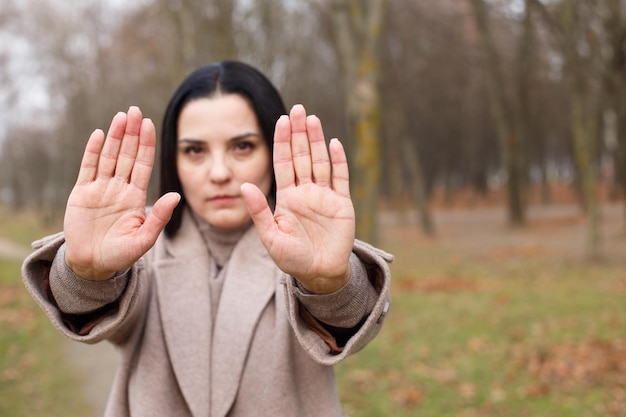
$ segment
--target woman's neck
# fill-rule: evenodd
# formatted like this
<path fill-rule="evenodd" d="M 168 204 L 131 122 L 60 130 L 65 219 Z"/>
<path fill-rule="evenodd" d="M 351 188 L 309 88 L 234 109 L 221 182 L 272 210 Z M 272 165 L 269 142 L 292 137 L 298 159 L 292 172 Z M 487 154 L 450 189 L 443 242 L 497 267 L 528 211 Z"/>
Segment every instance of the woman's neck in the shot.
<path fill-rule="evenodd" d="M 192 212 L 192 217 L 204 239 L 208 250 L 211 255 L 220 269 L 227 263 L 234 247 L 251 225 L 251 221 L 239 228 L 226 230 L 218 228 L 206 222 L 195 213 Z"/>

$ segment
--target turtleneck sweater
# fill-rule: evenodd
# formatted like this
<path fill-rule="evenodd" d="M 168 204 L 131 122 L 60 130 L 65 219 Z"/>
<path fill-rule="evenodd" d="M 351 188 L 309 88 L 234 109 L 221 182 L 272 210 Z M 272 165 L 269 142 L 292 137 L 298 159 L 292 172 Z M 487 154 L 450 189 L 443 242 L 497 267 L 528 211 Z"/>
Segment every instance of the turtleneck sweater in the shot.
<path fill-rule="evenodd" d="M 215 319 L 220 300 L 228 262 L 235 246 L 243 235 L 252 224 L 252 221 L 237 229 L 231 230 L 223 230 L 216 228 L 208 223 L 192 212 L 192 217 L 198 228 L 206 245 L 208 251 L 213 262 L 210 268 L 209 285 L 210 289 L 211 309 L 211 313 L 212 319 Z"/>

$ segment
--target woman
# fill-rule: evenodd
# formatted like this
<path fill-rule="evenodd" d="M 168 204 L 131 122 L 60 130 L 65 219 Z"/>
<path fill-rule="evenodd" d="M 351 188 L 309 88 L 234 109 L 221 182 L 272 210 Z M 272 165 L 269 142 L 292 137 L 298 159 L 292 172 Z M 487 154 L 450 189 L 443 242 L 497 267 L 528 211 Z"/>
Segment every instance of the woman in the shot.
<path fill-rule="evenodd" d="M 109 339 L 119 349 L 121 360 L 105 414 L 109 416 L 342 416 L 331 366 L 365 346 L 378 332 L 389 304 L 389 255 L 354 239 L 354 212 L 349 194 L 348 171 L 344 150 L 335 138 L 326 146 L 320 121 L 296 104 L 287 116 L 281 98 L 268 80 L 254 68 L 239 62 L 223 62 L 198 69 L 181 84 L 169 103 L 164 119 L 162 139 L 162 197 L 146 212 L 146 193 L 155 153 L 155 129 L 136 106 L 114 117 L 107 135 L 96 129 L 87 143 L 76 184 L 68 200 L 63 232 L 34 243 L 36 250 L 24 263 L 23 274 L 26 286 L 62 334 L 87 344 Z"/>

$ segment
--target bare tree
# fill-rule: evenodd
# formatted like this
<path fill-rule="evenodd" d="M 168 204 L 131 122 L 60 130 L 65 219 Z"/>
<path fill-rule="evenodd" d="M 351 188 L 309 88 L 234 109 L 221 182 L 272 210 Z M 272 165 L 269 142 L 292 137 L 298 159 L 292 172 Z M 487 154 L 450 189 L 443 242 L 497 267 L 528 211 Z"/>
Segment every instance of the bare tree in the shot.
<path fill-rule="evenodd" d="M 157 0 L 153 6 L 148 6 L 161 25 L 165 24 L 165 33 L 171 36 L 165 39 L 161 36 L 161 41 L 167 43 L 171 58 L 168 61 L 172 68 L 173 75 L 176 80 L 181 80 L 193 69 L 213 61 L 237 58 L 237 51 L 232 23 L 235 2 L 228 0 L 214 0 L 210 2 L 199 0 Z M 141 14 L 146 12 L 142 10 L 131 20 L 139 20 Z"/>
<path fill-rule="evenodd" d="M 507 174 L 507 202 L 510 222 L 514 225 L 522 225 L 525 221 L 525 204 L 523 196 L 523 185 L 525 181 L 525 167 L 524 142 L 527 137 L 526 128 L 529 121 L 528 112 L 529 101 L 528 97 L 531 62 L 532 30 L 531 13 L 525 12 L 523 31 L 519 41 L 518 64 L 519 70 L 516 85 L 518 87 L 514 94 L 507 93 L 509 89 L 504 75 L 502 59 L 498 51 L 489 20 L 487 7 L 484 0 L 471 0 L 471 4 L 478 30 L 481 36 L 486 58 L 486 69 L 489 75 L 490 84 L 491 102 L 495 124 L 502 144 L 503 160 Z"/>
<path fill-rule="evenodd" d="M 36 58 L 30 65 L 46 84 L 53 106 L 45 112 L 51 119 L 40 138 L 56 145 L 48 149 L 50 180 L 58 185 L 56 201 L 63 201 L 75 178 L 78 160 L 86 139 L 94 128 L 106 128 L 113 113 L 135 103 L 159 126 L 166 101 L 180 81 L 191 69 L 221 59 L 240 58 L 262 69 L 280 89 L 287 104 L 303 101 L 309 111 L 323 118 L 326 137 L 340 137 L 350 155 L 353 194 L 359 215 L 358 236 L 375 241 L 377 211 L 381 198 L 418 207 L 425 232 L 432 226 L 428 199 L 443 188 L 451 198 L 458 190 L 471 188 L 485 194 L 498 185 L 509 154 L 517 161 L 522 186 L 530 167 L 542 166 L 543 178 L 548 179 L 550 166 L 569 167 L 573 146 L 569 142 L 572 123 L 564 123 L 562 109 L 570 90 L 553 59 L 562 56 L 560 47 L 545 53 L 543 32 L 533 30 L 530 16 L 504 14 L 508 0 L 481 2 L 491 14 L 487 21 L 496 52 L 504 91 L 505 115 L 513 114 L 509 128 L 517 137 L 517 150 L 507 152 L 490 115 L 489 73 L 483 71 L 484 44 L 475 42 L 477 33 L 469 0 L 442 0 L 434 3 L 397 0 L 366 2 L 362 0 L 308 1 L 269 0 L 264 2 L 179 0 L 156 0 L 139 4 L 118 15 L 112 15 L 100 1 L 88 0 L 75 7 L 41 0 L 28 0 L 29 17 L 6 20 L 31 44 Z M 555 17 L 559 6 L 549 6 L 546 12 Z"/>
<path fill-rule="evenodd" d="M 353 139 L 352 177 L 353 199 L 358 212 L 357 221 L 357 233 L 361 239 L 373 242 L 377 240 L 377 221 L 379 186 L 381 175 L 380 141 L 381 129 L 381 114 L 379 86 L 380 68 L 380 42 L 382 30 L 384 7 L 384 0 L 334 0 L 332 4 L 332 13 L 339 57 L 346 85 L 346 109 L 349 132 Z"/>
<path fill-rule="evenodd" d="M 432 88 L 437 89 L 435 80 L 426 81 L 428 69 L 421 63 L 430 59 L 435 62 L 436 58 L 423 56 L 416 40 L 421 35 L 414 28 L 418 27 L 426 33 L 433 29 L 420 20 L 426 15 L 416 2 L 401 0 L 387 2 L 385 17 L 385 28 L 381 58 L 382 65 L 381 78 L 382 123 L 383 131 L 382 139 L 383 147 L 381 155 L 384 165 L 381 196 L 387 199 L 396 212 L 401 212 L 409 198 L 410 206 L 417 209 L 422 230 L 425 234 L 432 235 L 436 232 L 429 204 L 429 192 L 423 164 L 424 160 L 431 161 L 436 159 L 437 151 L 425 157 L 422 153 L 422 144 L 428 149 L 430 135 L 425 133 L 423 120 L 436 120 L 436 111 L 430 112 L 430 106 L 419 99 L 428 95 L 425 90 Z M 449 54 L 445 47 L 435 49 L 442 51 L 441 56 Z M 440 97 L 446 99 L 450 96 L 440 91 Z M 435 37 L 444 39 L 445 35 Z"/>
<path fill-rule="evenodd" d="M 615 140 L 615 156 L 617 177 L 623 196 L 626 196 L 626 4 L 621 0 L 606 0 L 603 5 L 602 15 L 607 53 L 603 57 L 606 63 L 605 84 L 605 94 L 608 104 L 605 112 L 612 115 L 613 126 L 605 126 L 605 130 L 612 129 L 613 140 Z"/>
<path fill-rule="evenodd" d="M 598 122 L 601 111 L 602 87 L 600 81 L 604 70 L 598 53 L 601 48 L 594 44 L 600 37 L 597 31 L 597 2 L 585 2 L 574 0 L 563 0 L 554 6 L 554 12 L 549 11 L 546 5 L 538 0 L 531 0 L 532 6 L 539 12 L 554 38 L 562 55 L 564 64 L 564 77 L 569 89 L 569 110 L 572 144 L 581 192 L 583 205 L 589 219 L 588 238 L 589 255 L 593 258 L 599 257 L 601 251 L 600 220 L 597 184 L 597 172 L 596 163 L 599 126 Z"/>
<path fill-rule="evenodd" d="M 10 68 L 12 53 L 10 47 L 12 44 L 12 36 L 15 31 L 12 27 L 18 15 L 13 1 L 5 1 L 0 6 L 0 39 L 4 39 L 0 44 L 0 102 L 5 109 L 10 107 L 10 103 L 14 102 L 16 95 L 15 85 L 17 84 L 13 78 Z M 2 112 L 0 119 L 0 124 L 6 124 L 10 119 L 8 112 Z M 0 132 L 0 143 L 2 140 L 2 132 Z"/>

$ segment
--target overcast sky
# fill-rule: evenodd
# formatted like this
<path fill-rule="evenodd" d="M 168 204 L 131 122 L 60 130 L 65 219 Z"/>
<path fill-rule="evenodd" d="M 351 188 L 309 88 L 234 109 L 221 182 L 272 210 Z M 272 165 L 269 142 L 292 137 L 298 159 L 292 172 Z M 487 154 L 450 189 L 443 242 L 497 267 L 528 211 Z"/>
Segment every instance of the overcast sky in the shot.
<path fill-rule="evenodd" d="M 0 75 L 0 79 L 6 78 L 11 81 L 10 88 L 0 85 L 0 102 L 3 108 L 0 114 L 0 142 L 6 138 L 7 127 L 12 123 L 35 125 L 45 125 L 51 122 L 51 109 L 53 105 L 48 95 L 45 76 L 40 69 L 39 60 L 29 42 L 21 36 L 20 22 L 26 22 L 33 6 L 33 1 L 25 0 L 12 0 L 18 12 L 21 17 L 5 27 L 0 26 L 0 55 L 8 58 L 7 62 L 3 64 Z M 147 3 L 148 0 L 102 0 L 102 4 L 109 6 L 113 14 Z M 91 0 L 43 0 L 52 6 L 65 9 L 72 8 Z M 0 15 L 5 7 L 10 7 L 11 0 L 0 0 Z"/>

